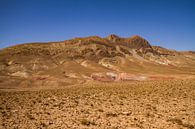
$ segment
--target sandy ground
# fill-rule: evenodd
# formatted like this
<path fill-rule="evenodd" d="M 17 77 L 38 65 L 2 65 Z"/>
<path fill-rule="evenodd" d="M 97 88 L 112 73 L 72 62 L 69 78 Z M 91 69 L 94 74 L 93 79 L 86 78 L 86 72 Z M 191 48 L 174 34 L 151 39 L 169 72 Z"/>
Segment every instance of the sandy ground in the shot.
<path fill-rule="evenodd" d="M 170 80 L 138 82 L 99 83 L 87 84 L 72 86 L 68 86 L 62 89 L 50 90 L 26 91 L 0 91 L 0 129 L 35 129 L 39 128 L 56 129 L 84 129 L 88 128 L 99 129 L 170 129 L 195 129 L 195 80 L 189 79 L 191 80 Z"/>

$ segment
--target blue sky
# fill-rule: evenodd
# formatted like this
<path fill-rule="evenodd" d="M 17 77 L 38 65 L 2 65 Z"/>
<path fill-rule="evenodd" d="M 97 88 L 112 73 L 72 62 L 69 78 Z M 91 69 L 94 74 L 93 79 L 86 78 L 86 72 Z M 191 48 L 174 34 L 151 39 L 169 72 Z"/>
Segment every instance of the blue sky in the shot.
<path fill-rule="evenodd" d="M 181 50 L 195 50 L 195 0 L 0 0 L 0 48 L 21 43 L 35 42 L 59 41 L 78 37 L 82 37 L 96 35 L 103 37 L 113 33 L 123 37 L 129 37 L 135 35 L 139 35 L 145 38 L 153 45 L 157 45 L 172 49 Z"/>

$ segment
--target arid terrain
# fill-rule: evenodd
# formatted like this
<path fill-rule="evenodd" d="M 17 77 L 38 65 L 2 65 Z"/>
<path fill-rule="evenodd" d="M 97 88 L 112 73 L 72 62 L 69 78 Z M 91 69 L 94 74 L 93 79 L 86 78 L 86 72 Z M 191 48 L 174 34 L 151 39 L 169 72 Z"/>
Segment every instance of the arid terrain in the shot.
<path fill-rule="evenodd" d="M 18 45 L 0 49 L 0 129 L 34 129 L 38 128 L 59 129 L 83 129 L 87 128 L 102 129 L 195 129 L 195 51 L 179 51 L 167 49 L 159 46 L 153 46 L 145 39 L 139 36 L 133 36 L 129 38 L 123 38 L 113 34 L 103 38 L 96 36 L 81 38 L 76 38 L 64 41 L 44 43 L 31 43 Z"/>
<path fill-rule="evenodd" d="M 195 80 L 167 80 L 165 81 L 130 82 L 116 83 L 97 83 L 72 86 L 68 86 L 59 90 L 46 90 L 30 91 L 0 92 L 0 114 L 1 128 L 12 129 L 30 129 L 43 128 L 54 129 L 58 128 L 69 129 L 83 129 L 87 128 L 100 129 L 153 129 L 151 128 L 160 129 L 195 129 L 195 115 Z"/>

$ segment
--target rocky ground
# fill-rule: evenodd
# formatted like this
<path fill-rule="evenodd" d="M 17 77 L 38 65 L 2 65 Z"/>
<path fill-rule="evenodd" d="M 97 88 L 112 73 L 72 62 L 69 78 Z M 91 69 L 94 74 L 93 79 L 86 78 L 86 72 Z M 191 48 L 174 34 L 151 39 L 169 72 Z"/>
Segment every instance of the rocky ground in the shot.
<path fill-rule="evenodd" d="M 176 129 L 195 129 L 195 80 L 189 79 L 191 80 L 175 80 L 149 81 L 139 82 L 135 81 L 131 82 L 100 83 L 92 83 L 73 86 L 68 86 L 62 89 L 29 91 L 0 91 L 0 128 L 5 129 L 28 129 L 45 128 L 52 129 L 56 128 L 67 129 L 83 129 L 87 128 L 102 129 Z"/>

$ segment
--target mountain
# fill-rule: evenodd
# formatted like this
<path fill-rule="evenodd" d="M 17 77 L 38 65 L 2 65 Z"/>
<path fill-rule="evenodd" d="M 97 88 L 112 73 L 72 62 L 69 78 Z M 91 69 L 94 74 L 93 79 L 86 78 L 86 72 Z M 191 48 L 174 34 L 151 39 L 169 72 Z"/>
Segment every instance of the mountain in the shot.
<path fill-rule="evenodd" d="M 9 47 L 0 50 L 0 88 L 32 87 L 51 87 L 62 86 L 81 83 L 85 83 L 93 81 L 115 82 L 116 81 L 140 81 L 145 80 L 168 79 L 187 78 L 194 77 L 195 71 L 195 53 L 191 51 L 181 52 L 164 48 L 159 46 L 153 46 L 145 39 L 137 35 L 129 38 L 123 38 L 113 34 L 112 34 L 107 37 L 103 38 L 97 36 L 93 36 L 81 38 L 80 37 L 68 40 L 57 42 L 23 44 Z"/>

